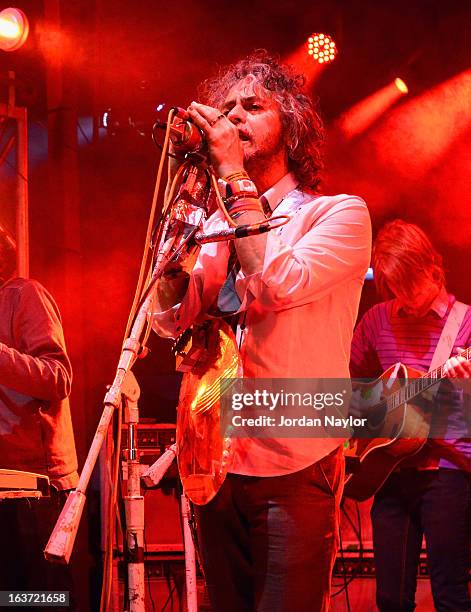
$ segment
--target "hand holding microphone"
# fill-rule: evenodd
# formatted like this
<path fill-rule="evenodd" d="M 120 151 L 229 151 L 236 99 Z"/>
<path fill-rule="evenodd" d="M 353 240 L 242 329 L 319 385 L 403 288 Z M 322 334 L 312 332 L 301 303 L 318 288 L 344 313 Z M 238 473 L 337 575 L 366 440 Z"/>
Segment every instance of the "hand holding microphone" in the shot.
<path fill-rule="evenodd" d="M 179 107 L 175 107 L 175 113 L 173 121 L 170 127 L 170 139 L 175 153 L 183 155 L 187 153 L 194 153 L 202 151 L 205 146 L 205 134 L 190 120 L 190 116 L 186 110 Z"/>
<path fill-rule="evenodd" d="M 219 110 L 193 101 L 187 110 L 177 107 L 175 109 L 175 116 L 171 126 L 170 138 L 176 155 L 183 155 L 189 153 L 200 153 L 208 150 L 213 168 L 220 178 L 243 170 L 243 151 L 237 127 L 223 114 Z"/>
<path fill-rule="evenodd" d="M 212 165 L 217 175 L 221 178 L 236 173 L 244 171 L 244 152 L 238 128 L 231 120 L 215 108 L 192 101 L 188 108 L 188 114 L 191 119 L 203 133 L 207 143 Z"/>

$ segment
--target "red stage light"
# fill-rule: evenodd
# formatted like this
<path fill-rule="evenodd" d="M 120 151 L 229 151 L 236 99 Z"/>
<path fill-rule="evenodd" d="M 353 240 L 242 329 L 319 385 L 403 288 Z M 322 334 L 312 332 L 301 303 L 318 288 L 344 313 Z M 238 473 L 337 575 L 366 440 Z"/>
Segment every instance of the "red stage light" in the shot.
<path fill-rule="evenodd" d="M 347 138 L 351 138 L 360 134 L 366 130 L 408 91 L 405 83 L 400 78 L 395 80 L 355 105 L 342 115 L 339 121 L 340 128 Z"/>
<path fill-rule="evenodd" d="M 0 49 L 7 51 L 13 51 L 19 49 L 25 42 L 28 36 L 29 30 L 29 25 L 26 16 L 21 10 L 13 8 L 6 8 L 0 12 Z"/>
<path fill-rule="evenodd" d="M 321 33 L 316 33 L 309 36 L 307 40 L 307 52 L 318 64 L 328 63 L 332 62 L 335 58 L 337 54 L 337 49 L 334 41 L 329 35 Z"/>

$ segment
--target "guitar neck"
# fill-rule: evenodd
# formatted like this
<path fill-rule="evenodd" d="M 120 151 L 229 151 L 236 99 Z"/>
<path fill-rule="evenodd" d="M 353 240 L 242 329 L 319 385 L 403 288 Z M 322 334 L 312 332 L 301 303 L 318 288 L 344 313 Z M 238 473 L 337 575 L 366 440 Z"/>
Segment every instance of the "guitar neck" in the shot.
<path fill-rule="evenodd" d="M 445 364 L 440 365 L 440 366 L 418 378 L 412 379 L 408 383 L 408 384 L 402 387 L 388 397 L 388 406 L 391 408 L 395 408 L 411 400 L 415 397 L 435 384 L 440 380 L 446 377 L 444 369 Z M 459 355 L 469 361 L 471 357 L 471 347 L 469 347 Z"/>

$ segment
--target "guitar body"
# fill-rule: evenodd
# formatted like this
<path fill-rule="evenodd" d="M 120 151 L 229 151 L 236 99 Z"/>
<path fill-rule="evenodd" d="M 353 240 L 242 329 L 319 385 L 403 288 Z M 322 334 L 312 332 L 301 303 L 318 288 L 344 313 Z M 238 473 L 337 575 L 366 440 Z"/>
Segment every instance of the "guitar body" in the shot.
<path fill-rule="evenodd" d="M 206 504 L 214 497 L 224 481 L 231 462 L 230 442 L 221 430 L 220 400 L 222 393 L 231 386 L 232 380 L 241 375 L 241 362 L 235 337 L 229 325 L 223 319 L 213 319 L 203 328 L 195 328 L 192 333 L 194 361 L 188 356 L 189 366 L 185 370 L 181 386 L 177 414 L 177 429 L 176 434 L 178 467 L 183 488 L 188 498 L 197 505 Z"/>
<path fill-rule="evenodd" d="M 352 467 L 352 473 L 348 474 L 345 482 L 344 495 L 358 501 L 363 501 L 374 495 L 390 474 L 403 460 L 420 451 L 425 444 L 430 430 L 431 412 L 412 401 L 402 403 L 396 402 L 390 407 L 383 401 L 373 406 L 371 412 L 366 412 L 369 422 L 369 432 L 367 437 L 353 437 L 345 454 L 348 468 Z M 389 368 L 376 380 L 370 383 L 359 384 L 362 398 L 377 397 L 387 398 L 391 396 L 400 397 L 401 387 L 405 387 L 410 379 L 422 377 L 424 373 L 401 364 Z"/>

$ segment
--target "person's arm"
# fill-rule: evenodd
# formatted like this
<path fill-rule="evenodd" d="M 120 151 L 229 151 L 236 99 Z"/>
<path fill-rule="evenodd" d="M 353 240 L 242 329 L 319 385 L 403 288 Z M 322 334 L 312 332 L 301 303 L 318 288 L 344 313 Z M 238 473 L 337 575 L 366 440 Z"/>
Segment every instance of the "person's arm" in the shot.
<path fill-rule="evenodd" d="M 294 307 L 324 297 L 338 285 L 356 278 L 361 283 L 370 259 L 371 231 L 369 216 L 365 203 L 359 198 L 350 196 L 339 196 L 334 205 L 328 208 L 322 218 L 314 223 L 296 243 L 290 244 L 283 239 L 282 234 L 271 234 L 270 239 L 270 253 L 265 255 L 261 271 L 248 276 L 236 284 L 240 298 L 243 292 L 249 292 L 265 309 L 274 311 Z"/>
<path fill-rule="evenodd" d="M 196 246 L 178 262 L 167 265 L 161 278 L 157 281 L 154 306 L 157 312 L 162 312 L 170 309 L 181 302 L 188 290 L 191 274 L 195 265 L 200 248 Z"/>
<path fill-rule="evenodd" d="M 156 291 L 152 311 L 152 324 L 154 329 L 160 336 L 174 338 L 178 336 L 186 329 L 197 321 L 217 299 L 217 294 L 225 279 L 229 254 L 228 242 L 205 243 L 200 249 L 195 264 L 189 262 L 191 268 L 188 273 L 176 279 L 180 284 L 181 293 L 178 295 L 178 284 L 172 288 L 166 282 Z M 217 211 L 203 225 L 202 232 L 209 233 L 226 228 L 226 226 L 221 214 Z"/>
<path fill-rule="evenodd" d="M 14 339 L 18 348 L 10 347 L 0 342 L 0 383 L 6 387 L 29 396 L 47 401 L 60 400 L 68 396 L 71 390 L 72 370 L 66 351 L 59 311 L 53 299 L 43 286 L 33 280 L 21 287 L 12 322 Z"/>
<path fill-rule="evenodd" d="M 372 307 L 362 318 L 354 330 L 351 347 L 350 366 L 350 372 L 353 379 L 369 379 L 373 380 L 381 374 L 381 365 L 379 361 L 375 346 L 375 337 L 378 332 L 378 320 L 379 316 L 378 307 Z M 381 385 L 371 387 L 366 398 L 361 385 L 357 384 L 353 380 L 352 391 L 348 413 L 355 418 L 363 418 L 368 416 L 369 412 L 369 408 L 379 402 L 381 398 Z"/>
<path fill-rule="evenodd" d="M 379 321 L 380 315 L 379 310 L 379 306 L 375 306 L 367 311 L 354 330 L 351 346 L 350 365 L 350 371 L 352 378 L 368 378 L 373 379 L 382 374 L 382 370 L 377 353 L 375 343 L 376 338 L 379 332 Z"/>
<path fill-rule="evenodd" d="M 247 237 L 235 241 L 235 246 L 241 269 L 246 276 L 262 272 L 265 258 L 266 247 L 268 235 L 266 233 Z M 265 216 L 261 213 L 256 211 L 247 211 L 237 217 L 236 221 L 237 225 L 250 225 L 259 223 L 266 220 Z"/>

